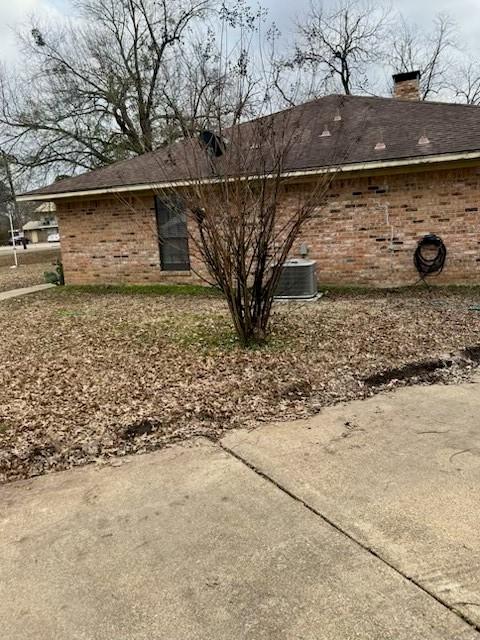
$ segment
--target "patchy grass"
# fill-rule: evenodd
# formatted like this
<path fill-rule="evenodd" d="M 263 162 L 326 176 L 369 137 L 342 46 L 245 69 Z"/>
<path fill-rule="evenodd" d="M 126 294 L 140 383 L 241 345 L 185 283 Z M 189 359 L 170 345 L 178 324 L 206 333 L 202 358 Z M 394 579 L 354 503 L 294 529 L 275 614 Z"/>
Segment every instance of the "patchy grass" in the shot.
<path fill-rule="evenodd" d="M 314 303 L 275 305 L 270 341 L 262 349 L 242 350 L 237 343 L 224 302 L 204 289 L 186 296 L 184 288 L 161 287 L 159 296 L 135 287 L 133 292 L 61 287 L 28 298 L 12 299 L 1 304 L 2 348 L 0 371 L 0 481 L 21 478 L 135 452 L 145 452 L 198 434 L 216 438 L 232 427 L 250 427 L 262 421 L 307 417 L 328 404 L 366 396 L 375 392 L 364 380 L 380 372 L 423 360 L 432 360 L 480 342 L 480 313 L 468 309 L 480 303 L 478 291 L 433 291 L 354 293 L 337 291 Z M 468 367 L 459 372 L 454 367 L 428 379 L 455 380 L 469 374 Z"/>
<path fill-rule="evenodd" d="M 335 285 L 323 285 L 319 287 L 321 292 L 332 297 L 360 297 L 364 296 L 369 297 L 383 298 L 388 297 L 389 299 L 411 297 L 429 298 L 432 299 L 436 297 L 452 296 L 467 297 L 475 296 L 480 298 L 480 285 L 435 285 L 431 280 L 428 286 L 422 282 L 408 286 L 391 288 L 371 287 L 356 285 L 343 286 Z"/>
<path fill-rule="evenodd" d="M 161 340 L 166 340 L 181 347 L 196 351 L 200 350 L 207 354 L 216 354 L 223 351 L 242 350 L 241 344 L 233 328 L 231 321 L 227 314 L 208 314 L 191 312 L 187 314 L 159 319 L 155 326 L 150 325 L 139 332 L 137 326 L 133 332 L 134 338 L 144 343 L 157 344 Z M 249 351 L 264 350 L 272 352 L 278 349 L 284 348 L 291 342 L 290 337 L 284 334 L 280 335 L 274 329 L 267 343 L 257 346 L 253 345 L 248 348 Z M 132 335 L 132 326 L 129 322 L 122 327 L 126 333 Z"/>
<path fill-rule="evenodd" d="M 89 294 L 98 296 L 102 296 L 110 294 L 133 295 L 141 295 L 156 296 L 167 295 L 171 296 L 216 297 L 220 295 L 218 290 L 212 287 L 189 284 L 146 284 L 142 285 L 67 285 L 62 290 L 63 296 L 68 296 L 78 294 Z"/>
<path fill-rule="evenodd" d="M 161 336 L 182 347 L 195 350 L 201 349 L 207 353 L 212 351 L 225 350 L 229 351 L 239 347 L 239 343 L 228 317 L 191 312 L 180 317 L 163 318 L 155 328 L 147 327 L 143 336 L 153 343 L 157 343 Z"/>

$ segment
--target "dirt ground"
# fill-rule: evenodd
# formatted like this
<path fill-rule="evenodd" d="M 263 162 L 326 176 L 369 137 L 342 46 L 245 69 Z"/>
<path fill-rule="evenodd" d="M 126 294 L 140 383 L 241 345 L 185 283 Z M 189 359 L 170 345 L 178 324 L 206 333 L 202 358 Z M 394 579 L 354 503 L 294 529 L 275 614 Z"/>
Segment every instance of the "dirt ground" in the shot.
<path fill-rule="evenodd" d="M 260 422 L 310 416 L 326 405 L 374 394 L 371 376 L 412 363 L 432 361 L 480 344 L 480 312 L 468 308 L 480 302 L 480 292 L 423 292 L 329 295 L 315 303 L 276 305 L 269 345 L 255 350 L 240 350 L 231 329 L 226 308 L 220 299 L 172 295 L 162 296 L 99 294 L 58 288 L 35 296 L 8 301 L 0 305 L 0 325 L 2 329 L 2 357 L 0 361 L 0 481 L 26 477 L 134 452 L 146 452 L 198 434 L 214 439 L 233 427 L 252 427 Z M 409 382 L 456 381 L 468 378 L 475 364 L 466 361 L 443 368 L 411 369 Z M 400 368 L 391 375 L 377 377 L 376 384 L 386 387 L 404 383 Z"/>

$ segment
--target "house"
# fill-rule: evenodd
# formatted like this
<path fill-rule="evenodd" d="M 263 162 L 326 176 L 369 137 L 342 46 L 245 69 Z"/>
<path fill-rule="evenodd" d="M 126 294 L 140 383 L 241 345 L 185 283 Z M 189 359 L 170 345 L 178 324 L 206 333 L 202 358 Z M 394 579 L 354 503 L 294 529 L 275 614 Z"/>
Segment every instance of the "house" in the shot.
<path fill-rule="evenodd" d="M 27 222 L 22 228 L 23 230 L 23 234 L 30 243 L 34 244 L 46 242 L 53 236 L 58 235 L 58 225 L 55 214 L 55 205 L 49 201 L 38 206 L 34 212 L 38 219 Z"/>
<path fill-rule="evenodd" d="M 294 248 L 294 254 L 307 244 L 310 257 L 316 260 L 321 283 L 390 286 L 413 284 L 419 278 L 412 260 L 419 239 L 431 232 L 441 237 L 447 249 L 446 266 L 437 281 L 441 283 L 480 283 L 480 106 L 419 101 L 419 72 L 394 75 L 393 98 L 329 95 L 301 106 L 302 136 L 288 160 L 289 187 L 285 190 L 283 207 L 295 207 L 295 192 L 307 188 L 313 177 L 332 170 L 332 159 L 342 143 L 347 151 L 341 158 L 340 169 L 329 188 L 325 213 L 308 222 Z M 184 282 L 195 279 L 196 256 L 188 244 L 187 228 L 176 225 L 175 237 L 163 237 L 165 211 L 155 194 L 160 185 L 180 189 L 186 177 L 176 163 L 167 163 L 168 150 L 163 149 L 61 181 L 21 196 L 20 200 L 36 200 L 55 204 L 61 234 L 63 264 L 67 283 L 146 283 L 168 281 Z"/>

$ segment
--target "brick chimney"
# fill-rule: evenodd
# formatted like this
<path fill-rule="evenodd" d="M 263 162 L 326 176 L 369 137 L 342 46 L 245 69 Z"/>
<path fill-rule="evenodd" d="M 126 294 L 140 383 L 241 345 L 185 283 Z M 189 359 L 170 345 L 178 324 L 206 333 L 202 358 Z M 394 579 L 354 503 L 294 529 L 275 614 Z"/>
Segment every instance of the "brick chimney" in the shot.
<path fill-rule="evenodd" d="M 394 87 L 394 97 L 398 99 L 416 101 L 420 100 L 420 71 L 413 71 L 411 72 L 398 73 L 393 75 Z"/>

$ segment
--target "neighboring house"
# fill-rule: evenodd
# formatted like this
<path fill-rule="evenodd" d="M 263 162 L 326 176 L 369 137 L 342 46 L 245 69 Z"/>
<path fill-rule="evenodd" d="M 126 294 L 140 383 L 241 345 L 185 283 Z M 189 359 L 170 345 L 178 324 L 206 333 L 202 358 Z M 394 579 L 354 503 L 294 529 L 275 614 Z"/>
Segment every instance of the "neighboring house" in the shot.
<path fill-rule="evenodd" d="M 49 238 L 55 237 L 57 241 L 59 231 L 55 211 L 55 204 L 47 202 L 42 204 L 36 208 L 34 213 L 38 216 L 38 219 L 25 223 L 22 228 L 24 235 L 30 243 L 35 244 L 49 241 Z"/>
<path fill-rule="evenodd" d="M 443 283 L 480 283 L 480 107 L 419 101 L 419 73 L 395 75 L 395 93 L 393 98 L 331 95 L 301 106 L 302 136 L 289 160 L 289 186 L 285 191 L 283 207 L 294 207 L 298 190 L 307 189 L 311 177 L 331 170 L 336 150 L 343 147 L 335 133 L 339 131 L 347 152 L 341 158 L 341 170 L 329 188 L 325 213 L 307 223 L 294 249 L 296 255 L 305 242 L 309 248 L 309 257 L 316 259 L 319 281 L 328 284 L 402 285 L 414 283 L 418 277 L 413 265 L 413 254 L 419 238 L 432 232 L 442 237 L 448 252 L 446 267 L 437 281 Z M 199 267 L 188 243 L 187 228 L 175 224 L 175 238 L 164 235 L 168 213 L 155 196 L 158 185 L 180 188 L 185 176 L 176 164 L 167 165 L 165 149 L 58 182 L 20 197 L 24 200 L 37 200 L 55 203 L 62 239 L 63 264 L 67 283 L 137 283 L 194 280 L 192 266 Z"/>

